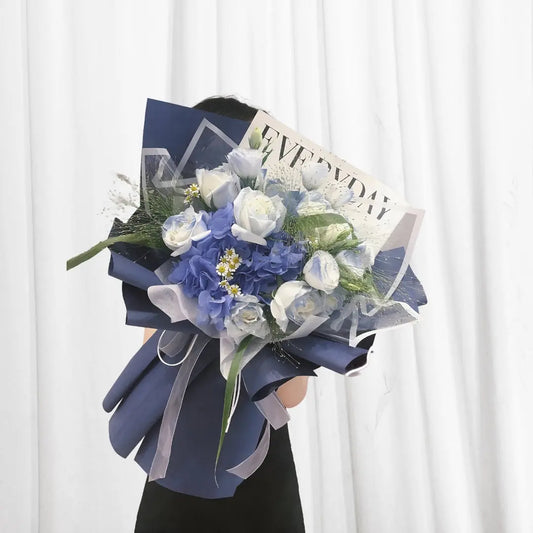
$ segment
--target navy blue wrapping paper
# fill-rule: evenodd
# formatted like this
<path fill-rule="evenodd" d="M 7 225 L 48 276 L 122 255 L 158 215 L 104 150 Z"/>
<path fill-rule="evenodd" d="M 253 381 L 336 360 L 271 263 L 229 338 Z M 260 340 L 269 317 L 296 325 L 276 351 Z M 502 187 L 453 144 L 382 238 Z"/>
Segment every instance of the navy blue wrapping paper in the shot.
<path fill-rule="evenodd" d="M 357 360 L 368 352 L 367 348 L 354 347 L 344 344 L 319 337 L 315 335 L 292 340 L 286 341 L 286 350 L 296 357 L 303 358 L 317 366 L 322 366 L 338 373 L 345 374 L 356 367 Z"/>
<path fill-rule="evenodd" d="M 297 376 L 316 376 L 313 370 L 317 367 L 306 361 L 295 358 L 290 359 L 279 354 L 274 351 L 271 345 L 267 345 L 245 366 L 242 372 L 243 381 L 249 396 L 252 401 L 257 401 L 263 399 L 285 382 Z"/>
<path fill-rule="evenodd" d="M 204 118 L 219 128 L 238 145 L 249 127 L 249 122 L 231 118 L 218 114 L 153 99 L 147 99 L 143 136 L 143 148 L 164 148 L 168 150 L 169 154 L 175 162 L 180 161 L 191 139 Z M 201 158 L 191 162 L 196 168 L 213 168 L 225 161 L 225 156 L 230 150 L 226 147 L 225 151 L 218 153 L 215 150 L 200 146 Z"/>
<path fill-rule="evenodd" d="M 215 482 L 214 469 L 222 416 L 225 381 L 220 372 L 218 357 L 215 357 L 207 367 L 188 386 L 178 421 L 166 477 L 156 482 L 172 490 L 207 498 L 231 497 L 243 479 L 225 470 L 240 463 L 255 450 L 265 423 L 264 417 L 246 394 L 241 394 L 226 437 L 217 468 L 217 476 L 218 488 Z M 159 423 L 157 423 L 144 439 L 135 459 L 145 471 L 149 471 L 157 446 Z"/>

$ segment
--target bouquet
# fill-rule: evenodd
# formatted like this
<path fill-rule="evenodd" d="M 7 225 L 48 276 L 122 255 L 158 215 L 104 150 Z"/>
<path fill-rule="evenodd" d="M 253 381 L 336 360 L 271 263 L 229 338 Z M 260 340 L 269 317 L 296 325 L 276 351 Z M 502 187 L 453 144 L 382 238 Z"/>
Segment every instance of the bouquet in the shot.
<path fill-rule="evenodd" d="M 319 365 L 349 376 L 363 366 L 375 332 L 417 320 L 420 305 L 427 303 L 423 289 L 407 263 L 423 215 L 385 186 L 308 141 L 260 110 L 250 123 L 148 99 L 141 169 L 142 205 L 124 222 L 115 221 L 108 239 L 67 262 L 68 270 L 107 247 L 111 250 L 109 274 L 122 280 L 128 323 L 158 329 L 127 366 L 104 400 L 106 410 L 117 408 L 110 422 L 111 441 L 119 453 L 126 455 L 143 439 L 136 459 L 153 480 L 175 490 L 206 497 L 231 496 L 239 482 L 253 473 L 267 454 L 270 428 L 285 424 L 289 416 L 275 393 L 280 384 L 297 375 L 312 375 Z"/>

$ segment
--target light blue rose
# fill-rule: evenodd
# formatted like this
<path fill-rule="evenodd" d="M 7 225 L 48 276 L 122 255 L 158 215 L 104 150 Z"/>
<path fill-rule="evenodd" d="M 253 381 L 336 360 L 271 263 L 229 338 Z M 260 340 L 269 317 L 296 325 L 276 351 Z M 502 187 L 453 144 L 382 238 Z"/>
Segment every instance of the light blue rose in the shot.
<path fill-rule="evenodd" d="M 259 302 L 258 298 L 252 295 L 241 295 L 234 299 L 235 302 L 225 320 L 225 326 L 230 337 L 237 343 L 249 334 L 263 339 L 268 335 L 269 331 L 268 324 L 264 315 L 262 306 Z"/>
<path fill-rule="evenodd" d="M 309 316 L 322 316 L 324 309 L 324 302 L 320 292 L 315 290 L 303 281 L 296 280 L 283 283 L 277 290 L 270 305 L 271 312 L 282 331 L 286 331 L 289 320 L 297 324 L 302 324 Z"/>
<path fill-rule="evenodd" d="M 227 156 L 229 166 L 234 173 L 241 178 L 253 178 L 257 177 L 261 170 L 262 165 L 263 153 L 257 149 L 235 148 Z"/>
<path fill-rule="evenodd" d="M 339 280 L 339 267 L 334 257 L 329 253 L 323 250 L 317 250 L 311 257 L 304 266 L 303 271 L 305 281 L 313 288 L 323 291 L 328 294 L 332 292 L 338 286 Z"/>
<path fill-rule="evenodd" d="M 323 296 L 324 313 L 326 316 L 330 316 L 336 311 L 337 311 L 343 307 L 348 291 L 339 286 L 330 294 L 324 293 Z"/>
<path fill-rule="evenodd" d="M 188 251 L 192 245 L 192 241 L 198 241 L 209 235 L 211 231 L 207 229 L 205 218 L 205 212 L 196 213 L 192 207 L 189 207 L 181 213 L 168 217 L 162 226 L 162 238 L 167 247 L 173 250 L 171 256 L 178 256 Z"/>
<path fill-rule="evenodd" d="M 344 270 L 350 274 L 358 278 L 362 277 L 367 269 L 371 267 L 373 263 L 373 257 L 370 249 L 363 244 L 361 244 L 353 250 L 344 250 L 338 253 L 335 257 L 337 264 Z"/>

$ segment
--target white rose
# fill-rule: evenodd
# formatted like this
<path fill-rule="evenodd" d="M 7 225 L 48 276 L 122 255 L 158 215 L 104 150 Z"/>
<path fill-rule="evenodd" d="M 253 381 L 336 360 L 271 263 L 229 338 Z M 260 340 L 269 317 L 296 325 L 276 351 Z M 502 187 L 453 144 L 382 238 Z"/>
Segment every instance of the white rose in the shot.
<path fill-rule="evenodd" d="M 305 216 L 317 214 L 326 213 L 331 211 L 331 205 L 325 198 L 323 194 L 317 191 L 310 192 L 306 192 L 301 200 L 296 207 L 297 214 L 300 216 Z"/>
<path fill-rule="evenodd" d="M 237 176 L 223 170 L 215 170 L 197 169 L 196 176 L 202 198 L 208 206 L 212 205 L 218 209 L 224 207 L 235 199 L 239 192 L 240 188 L 239 180 Z"/>
<path fill-rule="evenodd" d="M 351 274 L 358 278 L 363 276 L 365 272 L 373 263 L 373 255 L 370 249 L 361 243 L 355 250 L 344 250 L 338 253 L 335 257 L 337 264 L 342 268 L 346 269 Z"/>
<path fill-rule="evenodd" d="M 245 241 L 262 245 L 266 245 L 265 237 L 276 231 L 280 231 L 283 225 L 286 213 L 286 209 L 278 195 L 270 197 L 259 191 L 247 187 L 241 190 L 234 202 L 234 210 L 235 224 L 232 225 L 232 234 L 239 240 Z"/>
<path fill-rule="evenodd" d="M 162 226 L 162 237 L 164 242 L 170 249 L 175 250 L 170 254 L 173 256 L 178 256 L 188 251 L 192 245 L 192 241 L 196 241 L 208 236 L 211 232 L 207 227 L 202 213 L 196 213 L 192 207 L 189 207 L 179 214 L 168 217 Z"/>
<path fill-rule="evenodd" d="M 319 188 L 325 181 L 329 172 L 329 166 L 324 162 L 307 162 L 302 165 L 301 172 L 303 186 L 309 191 Z"/>
<path fill-rule="evenodd" d="M 322 250 L 317 250 L 305 264 L 303 270 L 305 281 L 312 287 L 330 294 L 338 285 L 339 281 L 339 267 L 334 257 L 329 253 Z"/>
<path fill-rule="evenodd" d="M 282 331 L 286 331 L 289 319 L 298 324 L 302 324 L 309 316 L 318 316 L 323 312 L 324 306 L 323 299 L 318 291 L 314 290 L 304 281 L 290 281 L 284 283 L 278 288 L 270 305 L 271 312 Z"/>
<path fill-rule="evenodd" d="M 227 156 L 228 163 L 232 171 L 241 178 L 253 178 L 257 177 L 261 170 L 262 165 L 263 153 L 257 149 L 235 148 Z"/>
<path fill-rule="evenodd" d="M 268 324 L 264 316 L 262 306 L 259 302 L 258 298 L 252 295 L 243 295 L 235 298 L 235 302 L 225 320 L 225 326 L 229 335 L 234 341 L 238 343 L 246 336 L 250 334 L 263 339 L 268 335 L 269 331 Z"/>

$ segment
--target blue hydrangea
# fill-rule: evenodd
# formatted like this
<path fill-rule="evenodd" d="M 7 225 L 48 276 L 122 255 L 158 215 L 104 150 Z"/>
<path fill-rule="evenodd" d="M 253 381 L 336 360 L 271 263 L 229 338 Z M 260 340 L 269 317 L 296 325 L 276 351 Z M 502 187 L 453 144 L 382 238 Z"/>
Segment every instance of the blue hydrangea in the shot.
<path fill-rule="evenodd" d="M 200 324 L 213 324 L 219 330 L 224 329 L 224 319 L 229 313 L 234 300 L 220 284 L 221 279 L 216 270 L 216 266 L 228 248 L 233 248 L 243 262 L 234 273 L 230 283 L 239 285 L 242 293 L 255 295 L 264 303 L 270 303 L 274 289 L 282 282 L 296 279 L 301 273 L 305 256 L 305 249 L 301 243 L 286 244 L 291 239 L 283 231 L 269 236 L 265 246 L 237 240 L 231 233 L 231 226 L 234 222 L 232 203 L 214 212 L 206 214 L 207 226 L 211 231 L 210 235 L 198 242 L 193 242 L 190 250 L 181 255 L 169 277 L 169 282 L 179 284 L 188 297 L 198 299 L 198 319 Z"/>
<path fill-rule="evenodd" d="M 252 253 L 252 257 L 250 263 L 252 274 L 254 288 L 257 287 L 257 292 L 251 292 L 261 298 L 265 303 L 269 303 L 271 299 L 271 294 L 278 285 L 280 280 L 284 282 L 296 279 L 300 274 L 302 270 L 305 254 L 305 250 L 302 244 L 298 243 L 290 245 L 284 244 L 288 240 L 286 235 L 278 234 L 275 238 L 267 240 L 267 244 L 269 249 L 267 254 L 264 250 L 257 250 Z"/>

